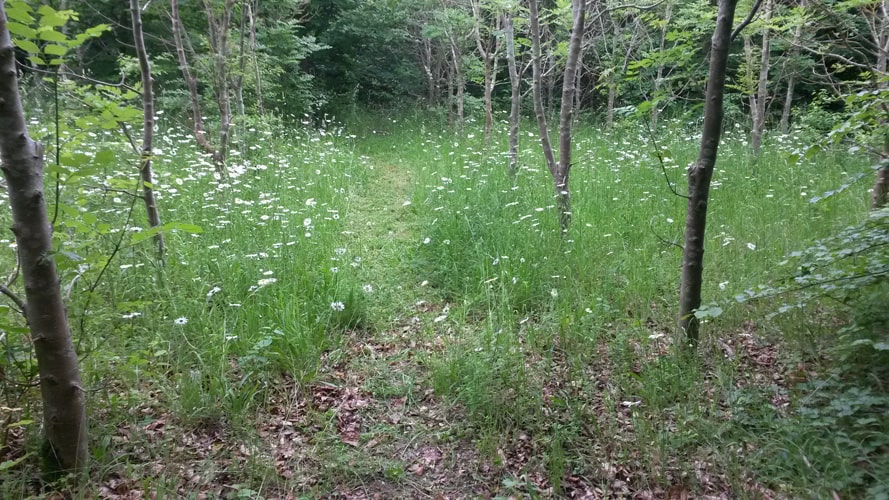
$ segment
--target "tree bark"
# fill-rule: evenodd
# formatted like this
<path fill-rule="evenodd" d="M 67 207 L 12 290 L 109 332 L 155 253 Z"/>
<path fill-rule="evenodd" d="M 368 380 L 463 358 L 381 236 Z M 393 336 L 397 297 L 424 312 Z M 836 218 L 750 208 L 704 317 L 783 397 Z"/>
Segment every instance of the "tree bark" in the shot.
<path fill-rule="evenodd" d="M 179 0 L 170 0 L 172 31 L 179 67 L 188 88 L 192 114 L 191 121 L 192 130 L 199 148 L 216 159 L 216 150 L 209 141 L 204 126 L 199 95 L 197 89 L 197 81 L 191 72 L 186 55 L 183 37 L 183 28 L 179 14 Z"/>
<path fill-rule="evenodd" d="M 558 171 L 554 175 L 555 187 L 557 195 L 557 206 L 560 212 L 560 225 L 563 232 L 567 231 L 571 218 L 571 201 L 569 187 L 569 178 L 571 166 L 572 140 L 571 128 L 574 112 L 574 95 L 576 91 L 575 84 L 585 25 L 585 0 L 573 0 L 573 25 L 569 45 L 568 56 L 563 78 L 563 85 L 560 108 L 560 127 L 559 140 L 560 144 L 559 165 Z"/>
<path fill-rule="evenodd" d="M 691 346 L 696 346 L 699 336 L 699 321 L 694 314 L 701 304 L 705 234 L 710 185 L 716 162 L 724 112 L 723 105 L 726 71 L 734 14 L 738 0 L 720 0 L 716 24 L 712 40 L 701 144 L 698 159 L 688 170 L 688 201 L 682 267 L 678 324 L 679 340 L 687 341 Z"/>
<path fill-rule="evenodd" d="M 760 151 L 766 119 L 766 106 L 768 98 L 768 83 L 770 59 L 770 29 L 768 25 L 770 21 L 772 12 L 772 0 L 766 0 L 763 6 L 763 21 L 766 25 L 763 31 L 762 37 L 761 54 L 757 90 L 752 102 L 752 109 L 753 127 L 751 133 L 751 145 L 754 155 L 758 155 Z"/>
<path fill-rule="evenodd" d="M 787 81 L 787 87 L 779 126 L 782 134 L 787 134 L 789 131 L 796 80 L 796 71 L 791 71 Z M 788 58 L 792 64 L 799 56 L 799 45 L 802 34 L 803 23 L 801 23 L 794 28 L 791 46 Z M 800 0 L 800 8 L 806 9 L 807 5 L 807 0 Z"/>
<path fill-rule="evenodd" d="M 140 159 L 140 172 L 142 184 L 143 196 L 149 227 L 160 227 L 161 221 L 153 187 L 152 158 L 154 127 L 155 122 L 153 85 L 149 61 L 144 41 L 141 11 L 138 0 L 130 0 L 130 7 L 132 22 L 135 48 L 140 68 L 142 87 L 143 119 L 143 138 Z M 154 237 L 159 259 L 163 260 L 165 251 L 165 244 L 163 234 L 159 231 Z"/>
<path fill-rule="evenodd" d="M 879 19 L 875 20 L 871 28 L 876 48 L 876 64 L 874 68 L 874 77 L 877 82 L 877 88 L 884 91 L 889 85 L 886 80 L 889 75 L 889 0 L 882 0 L 876 10 L 875 14 Z M 871 208 L 876 209 L 883 208 L 889 201 L 889 159 L 889 137 L 884 137 L 881 165 L 877 171 L 875 184 L 872 191 Z M 883 127 L 888 125 L 884 120 Z"/>
<path fill-rule="evenodd" d="M 513 12 L 508 12 L 505 17 L 505 24 L 506 54 L 511 86 L 511 106 L 509 122 L 509 151 L 508 155 L 509 161 L 508 171 L 511 179 L 514 179 L 517 173 L 519 136 L 519 129 L 521 117 L 521 81 L 517 67 L 515 53 L 514 28 Z"/>
<path fill-rule="evenodd" d="M 43 189 L 43 147 L 29 137 L 18 88 L 15 52 L 8 30 L 4 5 L 0 2 L 0 160 L 7 185 L 19 258 L 27 302 L 26 315 L 38 364 L 43 410 L 43 427 L 48 445 L 46 458 L 52 468 L 77 473 L 83 472 L 88 464 L 88 439 L 85 406 L 85 395 L 80 378 L 77 353 L 72 342 L 53 257 L 52 228 L 48 220 Z"/>
<path fill-rule="evenodd" d="M 551 146 L 545 108 L 543 103 L 541 59 L 542 55 L 541 46 L 539 20 L 539 14 L 537 0 L 529 0 L 529 17 L 532 42 L 532 79 L 533 97 L 535 112 L 542 149 L 547 166 L 551 173 L 555 172 L 558 168 Z"/>
<path fill-rule="evenodd" d="M 660 111 L 660 107 L 658 101 L 660 97 L 660 92 L 665 68 L 663 60 L 659 60 L 657 67 L 655 79 L 653 88 L 654 88 L 653 96 L 654 104 L 651 108 L 651 129 L 656 130 Z M 659 41 L 659 49 L 661 55 L 665 52 L 667 35 L 672 11 L 672 2 L 668 1 L 665 8 L 665 13 Z"/>
<path fill-rule="evenodd" d="M 535 112 L 538 124 L 541 143 L 547 165 L 553 178 L 559 215 L 560 227 L 563 233 L 567 232 L 571 217 L 569 182 L 571 163 L 571 126 L 573 111 L 574 85 L 584 28 L 585 10 L 585 0 L 573 0 L 573 24 L 564 74 L 561 100 L 559 144 L 560 155 L 557 163 L 554 157 L 548 134 L 548 127 L 542 100 L 541 77 L 541 58 L 539 12 L 536 0 L 529 0 L 533 59 L 532 65 Z"/>
<path fill-rule="evenodd" d="M 234 0 L 225 0 L 221 17 L 217 18 L 210 0 L 204 0 L 205 11 L 208 17 L 209 37 L 211 48 L 214 53 L 215 67 L 214 84 L 217 103 L 220 115 L 219 143 L 214 156 L 217 167 L 225 171 L 229 144 L 231 123 L 232 119 L 228 64 L 229 51 L 228 42 L 229 27 Z"/>
<path fill-rule="evenodd" d="M 497 56 L 500 49 L 500 41 L 495 37 L 492 42 L 491 37 L 483 37 L 481 30 L 484 20 L 481 10 L 480 0 L 471 0 L 471 7 L 474 21 L 473 32 L 479 54 L 483 61 L 484 69 L 484 94 L 485 120 L 484 133 L 486 147 L 490 142 L 493 123 L 493 91 L 496 81 L 498 61 Z M 498 16 L 498 26 L 493 27 L 495 31 L 500 29 Z"/>
<path fill-rule="evenodd" d="M 255 13 L 258 6 L 259 0 L 254 0 L 247 4 L 248 13 L 250 28 L 250 42 L 253 55 L 254 76 L 256 89 L 256 103 L 259 116 L 264 116 L 264 109 L 262 89 L 262 82 L 260 74 L 259 61 L 256 42 L 256 22 Z"/>

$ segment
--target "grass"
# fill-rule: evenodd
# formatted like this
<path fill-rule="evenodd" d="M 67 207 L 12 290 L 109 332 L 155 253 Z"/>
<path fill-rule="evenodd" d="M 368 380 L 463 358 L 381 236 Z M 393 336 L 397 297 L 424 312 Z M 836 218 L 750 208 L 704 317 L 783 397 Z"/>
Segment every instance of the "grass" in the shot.
<path fill-rule="evenodd" d="M 823 303 L 770 319 L 782 300 L 736 302 L 736 295 L 795 275 L 787 255 L 864 218 L 866 181 L 815 204 L 808 199 L 837 187 L 867 163 L 836 151 L 794 164 L 785 159 L 810 141 L 801 135 L 774 137 L 758 158 L 750 157 L 741 128 L 729 127 L 719 154 L 708 223 L 704 302 L 724 309 L 708 321 L 698 356 L 672 349 L 685 201 L 669 192 L 664 173 L 683 191 L 685 165 L 695 160 L 698 143 L 694 125 L 666 121 L 657 132 L 658 144 L 630 121 L 610 131 L 582 122 L 575 138 L 572 228 L 560 237 L 552 186 L 530 127 L 524 127 L 518 176 L 507 178 L 503 124 L 486 147 L 478 123 L 455 137 L 433 118 L 419 116 L 359 117 L 347 130 L 327 123 L 317 130 L 249 130 L 230 179 L 218 179 L 184 133 L 172 127 L 161 136 L 157 181 L 164 220 L 200 225 L 201 233 L 169 232 L 167 265 L 153 263 L 150 242 L 131 243 L 132 226 L 143 225 L 139 204 L 96 188 L 132 178 L 117 166 L 136 163 L 113 136 L 69 143 L 71 148 L 114 151 L 114 167 L 95 162 L 91 176 L 65 185 L 57 243 L 83 261 L 61 262 L 62 284 L 73 288 L 68 306 L 90 395 L 94 490 L 159 492 L 171 496 L 214 495 L 274 498 L 292 494 L 406 497 L 438 493 L 460 496 L 525 496 L 729 493 L 733 497 L 861 495 L 885 492 L 885 391 L 849 376 L 847 358 L 823 349 L 845 318 Z M 33 493 L 39 414 L 38 394 L 15 384 L 35 377 L 26 335 L 10 327 L 3 367 L 5 444 L 2 460 L 25 459 L 0 471 L 4 499 Z M 120 247 L 104 274 L 98 276 L 116 244 Z M 663 169 L 652 152 L 656 147 L 665 158 Z"/>

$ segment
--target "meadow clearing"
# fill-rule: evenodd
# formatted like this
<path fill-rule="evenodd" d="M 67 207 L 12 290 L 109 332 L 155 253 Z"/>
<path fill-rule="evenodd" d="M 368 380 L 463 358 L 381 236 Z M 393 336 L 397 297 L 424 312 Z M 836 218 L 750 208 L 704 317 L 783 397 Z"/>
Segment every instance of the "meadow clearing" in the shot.
<path fill-rule="evenodd" d="M 609 130 L 583 121 L 577 127 L 571 185 L 574 217 L 568 235 L 560 236 L 552 186 L 535 134 L 523 126 L 518 175 L 507 176 L 505 123 L 500 121 L 488 146 L 477 123 L 454 135 L 434 116 L 418 114 L 390 117 L 366 115 L 346 126 L 330 121 L 295 129 L 273 124 L 244 128 L 229 163 L 230 177 L 220 178 L 184 130 L 167 125 L 156 138 L 156 185 L 169 248 L 165 265 L 155 259 L 150 239 L 138 237 L 145 217 L 133 191 L 137 161 L 114 133 L 67 137 L 66 151 L 85 156 L 80 173 L 50 169 L 47 193 L 58 193 L 56 240 L 71 324 L 88 390 L 93 495 L 108 498 L 290 498 L 328 496 L 348 498 L 570 497 L 721 498 L 880 497 L 889 493 L 885 393 L 868 391 L 838 370 L 832 344 L 849 311 L 827 299 L 802 302 L 794 293 L 777 293 L 799 275 L 799 252 L 867 217 L 869 176 L 834 195 L 813 201 L 869 170 L 868 161 L 839 147 L 794 162 L 818 136 L 803 131 L 771 136 L 759 157 L 751 156 L 743 127 L 727 125 L 716 169 L 708 224 L 704 293 L 707 314 L 697 354 L 674 347 L 685 200 L 670 193 L 668 178 L 680 192 L 699 145 L 699 123 L 664 119 L 654 136 L 631 118 Z M 0 458 L 0 497 L 21 499 L 34 493 L 29 478 L 36 474 L 39 403 L 27 335 L 12 327 L 3 338 L 2 414 L 7 438 Z M 11 234 L 6 233 L 0 263 L 12 270 L 16 258 Z"/>

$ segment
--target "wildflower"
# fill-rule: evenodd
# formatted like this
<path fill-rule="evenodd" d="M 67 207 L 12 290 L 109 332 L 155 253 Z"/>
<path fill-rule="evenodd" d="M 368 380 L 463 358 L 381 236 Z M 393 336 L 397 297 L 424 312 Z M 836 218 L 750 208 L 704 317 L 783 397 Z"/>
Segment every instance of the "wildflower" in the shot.
<path fill-rule="evenodd" d="M 347 250 L 345 249 L 347 248 L 336 248 L 334 251 L 336 255 L 341 256 L 345 254 Z"/>
<path fill-rule="evenodd" d="M 551 288 L 550 294 L 553 298 L 557 298 L 559 296 L 558 291 L 557 289 L 553 288 L 552 290 Z"/>
<path fill-rule="evenodd" d="M 186 317 L 180 317 L 174 320 L 174 322 L 175 325 L 183 325 L 187 324 L 188 320 L 188 318 Z"/>
<path fill-rule="evenodd" d="M 753 243 L 747 243 L 747 248 L 751 250 L 752 251 L 756 249 L 756 245 Z"/>
<path fill-rule="evenodd" d="M 337 301 L 331 303 L 330 306 L 332 310 L 339 312 L 343 311 L 345 308 L 344 302 Z"/>
<path fill-rule="evenodd" d="M 130 313 L 124 314 L 120 317 L 123 319 L 131 319 L 143 315 L 139 312 L 132 312 Z"/>
<path fill-rule="evenodd" d="M 316 200 L 313 198 L 309 198 L 305 203 L 306 206 L 314 208 L 317 204 Z"/>
<path fill-rule="evenodd" d="M 429 244 L 431 241 L 432 240 L 428 237 L 426 237 L 423 242 L 425 244 Z"/>
<path fill-rule="evenodd" d="M 220 286 L 215 286 L 207 293 L 206 298 L 209 299 L 214 295 L 222 290 Z"/>
<path fill-rule="evenodd" d="M 257 285 L 260 287 L 266 286 L 277 282 L 277 278 L 266 278 L 258 280 Z"/>
<path fill-rule="evenodd" d="M 330 272 L 334 274 L 338 273 L 338 267 L 331 267 L 330 270 Z"/>
<path fill-rule="evenodd" d="M 309 228 L 312 224 L 312 219 L 310 218 L 305 218 L 303 221 L 304 228 L 305 227 Z"/>
<path fill-rule="evenodd" d="M 368 294 L 373 292 L 373 288 L 372 285 L 368 284 L 364 284 L 362 288 L 363 292 Z"/>

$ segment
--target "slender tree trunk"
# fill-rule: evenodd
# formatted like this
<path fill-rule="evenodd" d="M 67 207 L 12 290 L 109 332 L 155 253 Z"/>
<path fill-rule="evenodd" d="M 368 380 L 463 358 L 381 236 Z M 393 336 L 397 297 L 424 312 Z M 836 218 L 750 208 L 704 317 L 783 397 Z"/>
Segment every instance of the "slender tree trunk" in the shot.
<path fill-rule="evenodd" d="M 688 170 L 688 201 L 682 267 L 678 324 L 678 333 L 692 346 L 696 346 L 699 336 L 699 322 L 694 313 L 701 305 L 705 234 L 710 185 L 716 161 L 723 120 L 723 103 L 726 72 L 734 14 L 738 0 L 720 0 L 716 24 L 712 40 L 707 88 L 705 98 L 704 120 L 701 143 L 698 159 Z"/>
<path fill-rule="evenodd" d="M 780 123 L 780 130 L 783 135 L 789 133 L 796 79 L 796 71 L 791 71 L 788 77 L 787 85 Z M 799 45 L 802 34 L 802 23 L 795 27 L 788 59 L 792 64 L 799 56 Z M 807 8 L 807 0 L 800 0 L 800 8 Z"/>
<path fill-rule="evenodd" d="M 71 338 L 53 257 L 52 228 L 48 220 L 43 189 L 43 147 L 29 137 L 18 88 L 15 52 L 8 30 L 4 4 L 0 2 L 0 167 L 6 180 L 19 261 L 25 289 L 26 315 L 37 359 L 43 408 L 43 427 L 48 445 L 46 459 L 52 468 L 81 474 L 88 465 L 88 439 L 85 406 L 85 392 L 81 384 L 77 355 Z"/>
<path fill-rule="evenodd" d="M 247 0 L 241 0 L 241 15 L 239 39 L 239 70 L 233 81 L 234 93 L 236 97 L 236 106 L 240 127 L 243 127 L 245 116 L 245 107 L 243 95 L 243 82 L 246 69 L 246 48 L 245 50 L 247 35 L 246 31 L 247 25 Z M 242 135 L 243 129 L 237 132 Z"/>
<path fill-rule="evenodd" d="M 751 144 L 754 154 L 758 155 L 761 149 L 762 137 L 764 131 L 766 119 L 766 106 L 768 98 L 768 84 L 770 60 L 770 29 L 768 25 L 771 19 L 772 7 L 772 0 L 766 0 L 763 6 L 763 20 L 766 25 L 763 31 L 762 40 L 760 66 L 757 89 L 755 97 L 753 100 L 754 109 L 752 109 L 753 115 L 753 128 L 751 134 Z"/>
<path fill-rule="evenodd" d="M 217 167 L 225 171 L 229 145 L 232 118 L 229 82 L 228 59 L 229 53 L 228 42 L 229 26 L 234 0 L 225 0 L 221 17 L 217 19 L 210 0 L 204 0 L 205 11 L 208 17 L 209 37 L 211 48 L 214 52 L 215 88 L 217 104 L 220 114 L 219 144 L 214 157 Z"/>
<path fill-rule="evenodd" d="M 560 108 L 560 127 L 559 140 L 560 144 L 559 165 L 558 171 L 554 175 L 555 187 L 557 194 L 557 206 L 560 212 L 560 225 L 563 233 L 567 231 L 571 220 L 571 200 L 569 188 L 569 178 L 571 166 L 572 142 L 571 126 L 573 119 L 575 84 L 585 25 L 585 0 L 573 0 L 573 25 L 568 50 L 568 56 L 563 78 L 563 85 Z"/>
<path fill-rule="evenodd" d="M 506 49 L 507 51 L 507 62 L 511 86 L 511 108 L 509 122 L 509 175 L 511 179 L 515 178 L 517 172 L 519 136 L 519 128 L 521 117 L 521 81 L 516 62 L 515 51 L 513 12 L 506 13 L 505 26 Z"/>
<path fill-rule="evenodd" d="M 464 122 L 464 106 L 465 84 L 463 77 L 461 65 L 461 55 L 456 41 L 452 36 L 450 49 L 452 54 L 453 72 L 454 86 L 456 94 L 456 128 L 458 133 L 462 133 Z"/>
<path fill-rule="evenodd" d="M 432 67 L 433 56 L 431 39 L 427 38 L 422 38 L 423 46 L 421 52 L 423 61 L 422 63 L 427 82 L 427 100 L 429 106 L 434 106 L 436 103 L 436 82 L 433 74 Z"/>
<path fill-rule="evenodd" d="M 541 57 L 541 40 L 539 22 L 539 14 L 537 0 L 529 0 L 529 17 L 532 42 L 532 83 L 534 107 L 542 149 L 547 166 L 551 173 L 555 172 L 558 168 L 550 142 L 545 108 L 543 103 Z"/>
<path fill-rule="evenodd" d="M 561 230 L 564 234 L 570 225 L 571 213 L 569 182 L 571 163 L 571 126 L 573 110 L 574 85 L 584 28 L 585 10 L 585 0 L 573 0 L 573 26 L 563 79 L 563 88 L 561 100 L 559 144 L 560 153 L 559 162 L 555 161 L 548 134 L 548 127 L 542 100 L 540 66 L 541 53 L 540 42 L 539 12 L 536 0 L 530 0 L 530 20 L 532 37 L 534 102 L 542 147 L 547 164 L 554 181 Z"/>
<path fill-rule="evenodd" d="M 256 91 L 256 100 L 257 110 L 260 116 L 264 116 L 264 107 L 262 89 L 262 82 L 260 73 L 259 60 L 256 41 L 256 21 L 255 14 L 259 0 L 253 0 L 253 3 L 247 3 L 250 29 L 250 43 L 253 56 L 254 75 Z"/>
<path fill-rule="evenodd" d="M 470 2 L 474 20 L 473 31 L 476 41 L 477 48 L 484 65 L 484 92 L 485 122 L 484 133 L 486 147 L 490 142 L 491 135 L 493 124 L 493 89 L 496 81 L 497 65 L 497 54 L 499 51 L 499 40 L 490 41 L 490 37 L 484 37 L 481 30 L 484 21 L 479 0 L 475 0 Z M 495 26 L 494 31 L 499 30 L 499 26 Z"/>
<path fill-rule="evenodd" d="M 873 36 L 876 47 L 876 64 L 874 68 L 874 77 L 877 82 L 877 88 L 884 91 L 889 85 L 886 80 L 889 75 L 889 0 L 882 0 L 876 10 L 880 20 L 874 22 L 874 31 Z M 872 193 L 871 208 L 876 209 L 882 208 L 889 203 L 889 157 L 889 136 L 884 137 L 881 165 L 877 171 L 876 178 Z M 884 119 L 883 124 L 884 129 L 889 126 Z"/>
<path fill-rule="evenodd" d="M 200 97 L 197 90 L 197 81 L 191 72 L 185 52 L 185 47 L 183 39 L 184 31 L 179 14 L 179 0 L 170 0 L 171 12 L 172 32 L 179 65 L 188 89 L 191 107 L 191 123 L 194 136 L 200 148 L 206 153 L 216 158 L 216 150 L 209 142 L 204 126 L 200 102 Z"/>
<path fill-rule="evenodd" d="M 606 123 L 607 128 L 612 128 L 614 123 L 614 111 L 616 99 L 616 78 L 613 72 L 609 75 L 608 92 L 607 102 Z"/>
<path fill-rule="evenodd" d="M 142 184 L 143 197 L 148 221 L 150 227 L 160 226 L 161 222 L 153 186 L 152 163 L 152 150 L 155 120 L 153 86 L 150 64 L 145 47 L 141 14 L 141 10 L 138 0 L 130 0 L 130 6 L 135 48 L 140 67 L 142 86 L 143 124 L 143 137 L 140 162 L 140 172 Z M 154 237 L 159 259 L 163 260 L 165 251 L 164 235 L 159 231 Z"/>
<path fill-rule="evenodd" d="M 664 64 L 659 60 L 654 83 L 654 90 L 653 94 L 654 104 L 651 108 L 651 129 L 656 131 L 660 110 L 660 106 L 658 102 L 660 95 L 661 87 L 663 83 L 664 73 Z M 671 18 L 672 6 L 672 2 L 668 0 L 665 9 L 665 16 L 663 22 L 664 23 L 661 29 L 659 44 L 659 50 L 662 55 L 665 51 L 667 34 L 669 25 Z"/>
<path fill-rule="evenodd" d="M 452 63 L 447 65 L 447 107 L 448 125 L 450 129 L 454 128 L 456 122 L 455 99 L 454 91 L 455 87 L 454 64 Z"/>

